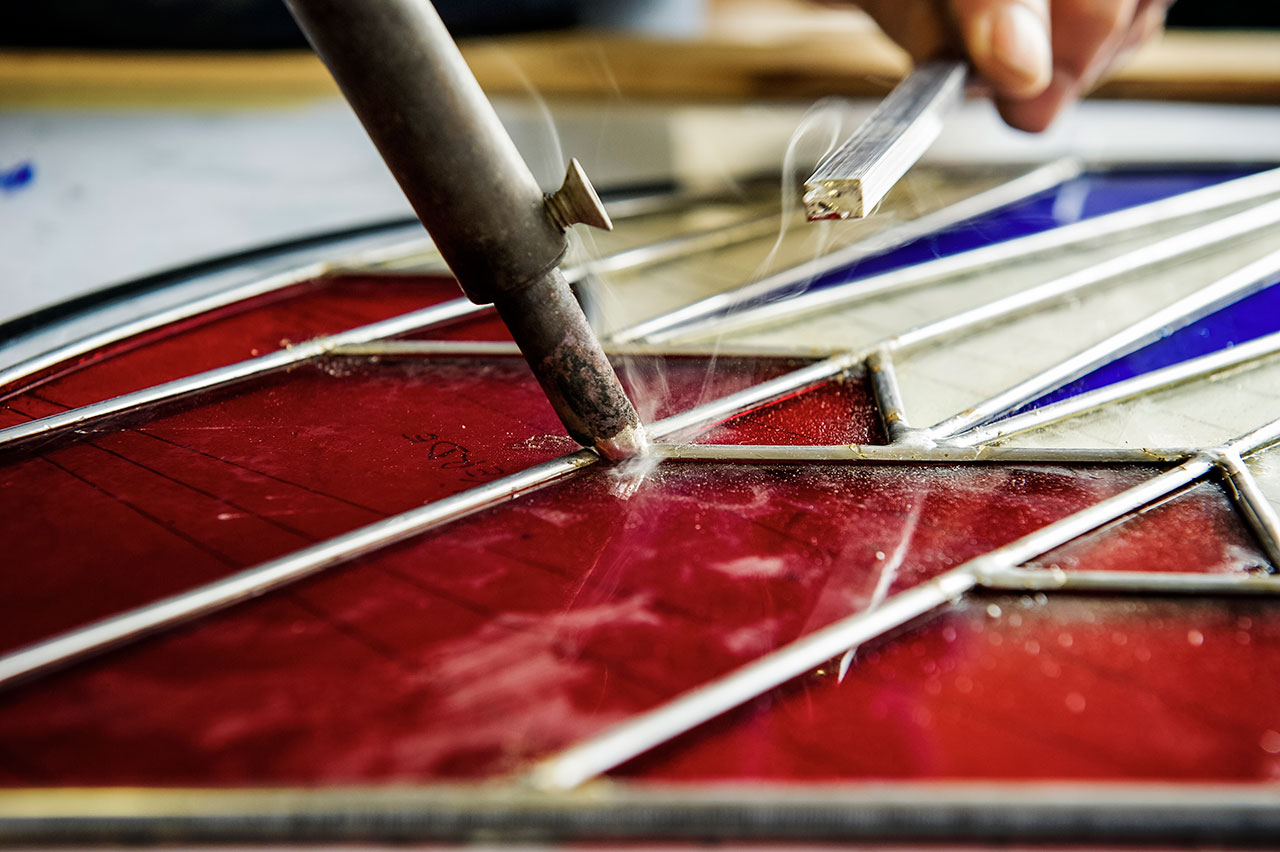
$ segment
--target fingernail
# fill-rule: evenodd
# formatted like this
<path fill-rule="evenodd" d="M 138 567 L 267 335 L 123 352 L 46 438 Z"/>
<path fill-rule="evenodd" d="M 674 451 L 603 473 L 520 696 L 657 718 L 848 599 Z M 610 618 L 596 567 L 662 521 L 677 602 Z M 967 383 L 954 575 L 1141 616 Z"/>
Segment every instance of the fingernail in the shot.
<path fill-rule="evenodd" d="M 1021 3 L 1004 3 L 993 12 L 989 33 L 991 58 L 1024 81 L 1024 87 L 1033 94 L 1048 84 L 1052 75 L 1052 52 L 1046 24 L 1034 11 Z"/>

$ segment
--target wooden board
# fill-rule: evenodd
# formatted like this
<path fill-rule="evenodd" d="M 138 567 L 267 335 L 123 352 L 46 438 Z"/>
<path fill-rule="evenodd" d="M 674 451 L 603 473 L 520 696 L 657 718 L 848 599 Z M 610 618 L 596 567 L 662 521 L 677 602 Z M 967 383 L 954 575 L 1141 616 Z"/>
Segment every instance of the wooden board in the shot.
<path fill-rule="evenodd" d="M 732 101 L 778 98 L 813 98 L 830 95 L 879 97 L 889 90 L 910 66 L 904 54 L 870 25 L 851 15 L 844 26 L 780 28 L 771 33 L 753 25 L 713 29 L 707 38 L 677 40 L 578 31 L 514 36 L 464 43 L 464 52 L 485 89 L 492 94 L 525 95 L 533 89 L 546 96 Z M 333 94 L 336 90 L 319 62 L 308 53 L 158 54 L 39 52 L 13 51 L 0 55 L 0 106 L 71 106 L 272 104 Z M 1280 103 L 1280 33 L 1173 33 L 1139 53 L 1095 93 L 1102 97 L 1254 103 Z"/>

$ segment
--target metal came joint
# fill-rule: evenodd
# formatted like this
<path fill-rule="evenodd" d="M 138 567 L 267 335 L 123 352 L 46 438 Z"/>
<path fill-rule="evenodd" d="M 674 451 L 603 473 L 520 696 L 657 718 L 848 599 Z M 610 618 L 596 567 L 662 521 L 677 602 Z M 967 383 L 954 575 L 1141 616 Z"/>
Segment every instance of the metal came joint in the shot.
<path fill-rule="evenodd" d="M 1229 475 L 1243 463 L 1240 455 L 1228 447 L 1214 447 L 1201 450 L 1201 454 L 1211 461 L 1223 472 Z"/>

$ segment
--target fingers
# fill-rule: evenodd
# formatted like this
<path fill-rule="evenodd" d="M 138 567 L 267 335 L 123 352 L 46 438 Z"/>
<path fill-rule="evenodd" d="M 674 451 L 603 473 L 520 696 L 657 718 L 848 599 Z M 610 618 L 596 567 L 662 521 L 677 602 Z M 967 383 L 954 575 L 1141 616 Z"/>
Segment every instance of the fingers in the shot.
<path fill-rule="evenodd" d="M 1123 57 L 1144 43 L 1158 36 L 1163 28 L 1172 0 L 1141 0 L 1134 22 L 1120 50 L 1119 57 Z"/>
<path fill-rule="evenodd" d="M 1056 0 L 1052 3 L 1050 28 L 1053 56 L 1052 81 L 1043 92 L 1029 99 L 997 95 L 996 102 L 1001 114 L 1010 125 L 1024 130 L 1037 131 L 1045 129 L 1065 106 L 1079 98 L 1106 70 L 1124 45 L 1131 31 L 1139 22 L 1135 21 L 1139 0 Z"/>
<path fill-rule="evenodd" d="M 1044 130 L 1064 108 L 1093 86 L 1117 59 L 1159 31 L 1171 0 L 862 0 L 861 4 L 885 31 L 918 61 L 955 52 L 958 41 L 970 58 L 979 76 L 990 86 L 996 104 L 1008 124 L 1027 131 Z"/>
<path fill-rule="evenodd" d="M 966 49 L 977 71 L 991 87 L 996 96 L 1014 99 L 1029 99 L 1041 94 L 1050 84 L 1053 73 L 1053 58 L 1049 32 L 1050 22 L 1048 0 L 951 0 L 951 11 Z"/>
<path fill-rule="evenodd" d="M 927 60 L 956 50 L 952 46 L 954 39 L 949 17 L 946 13 L 941 0 L 864 0 L 859 5 L 874 18 L 884 32 L 911 55 L 912 59 L 918 62 Z"/>
<path fill-rule="evenodd" d="M 1054 78 L 1044 92 L 1035 98 L 1026 100 L 996 99 L 996 106 L 1003 120 L 1012 127 L 1029 132 L 1040 132 L 1048 128 L 1059 114 L 1070 104 L 1079 99 L 1081 90 L 1078 80 L 1066 74 L 1056 73 Z"/>

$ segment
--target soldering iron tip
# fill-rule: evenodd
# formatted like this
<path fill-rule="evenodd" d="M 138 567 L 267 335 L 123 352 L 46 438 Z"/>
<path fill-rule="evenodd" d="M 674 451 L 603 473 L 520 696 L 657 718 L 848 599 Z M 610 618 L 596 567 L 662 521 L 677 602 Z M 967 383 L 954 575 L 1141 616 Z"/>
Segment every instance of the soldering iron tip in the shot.
<path fill-rule="evenodd" d="M 594 447 L 605 460 L 615 462 L 620 461 L 644 454 L 648 447 L 649 443 L 647 434 L 642 425 L 629 426 L 611 437 L 598 439 L 594 443 Z"/>

